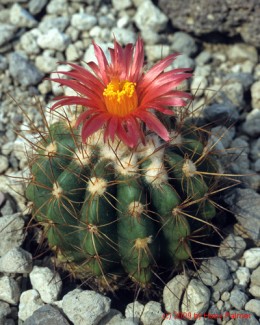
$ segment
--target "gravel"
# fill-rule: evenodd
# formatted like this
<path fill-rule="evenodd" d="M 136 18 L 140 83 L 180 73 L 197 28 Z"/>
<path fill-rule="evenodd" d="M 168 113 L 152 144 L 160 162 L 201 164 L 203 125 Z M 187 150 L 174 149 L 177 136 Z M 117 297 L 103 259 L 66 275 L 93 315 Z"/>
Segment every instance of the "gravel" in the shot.
<path fill-rule="evenodd" d="M 249 315 L 248 324 L 259 324 L 260 296 L 260 217 L 259 213 L 260 177 L 260 66 L 258 57 L 260 26 L 257 5 L 236 0 L 220 5 L 221 0 L 211 5 L 200 0 L 196 3 L 185 0 L 167 1 L 136 0 L 106 1 L 91 0 L 81 1 L 57 0 L 2 0 L 0 6 L 0 226 L 0 325 L 86 324 L 109 325 L 160 325 L 213 324 L 242 325 L 245 320 L 229 317 L 219 320 L 203 317 L 204 313 L 222 315 L 228 313 Z M 29 147 L 23 139 L 24 135 L 31 141 L 35 141 L 35 134 L 29 135 L 30 124 L 22 112 L 21 108 L 39 128 L 44 124 L 38 107 L 45 109 L 53 97 L 69 93 L 67 89 L 50 82 L 47 78 L 55 76 L 55 71 L 69 69 L 63 61 L 91 61 L 95 59 L 92 42 L 93 38 L 109 56 L 108 47 L 113 46 L 114 36 L 123 44 L 135 42 L 139 33 L 144 40 L 147 67 L 175 51 L 182 53 L 173 63 L 172 68 L 190 67 L 195 70 L 193 78 L 185 84 L 195 97 L 193 111 L 198 120 L 198 126 L 206 124 L 211 128 L 213 142 L 221 161 L 220 169 L 227 173 L 250 174 L 254 176 L 238 177 L 242 184 L 223 194 L 222 199 L 230 214 L 223 211 L 219 217 L 228 218 L 232 214 L 234 218 L 229 223 L 228 227 L 220 227 L 222 237 L 219 244 L 218 255 L 197 263 L 194 272 L 185 267 L 185 273 L 175 271 L 154 300 L 142 299 L 138 296 L 130 303 L 123 300 L 120 311 L 116 309 L 117 298 L 89 290 L 72 287 L 53 266 L 48 257 L 36 256 L 31 243 L 31 236 L 35 236 L 42 242 L 41 233 L 38 229 L 30 226 L 24 231 L 29 219 L 27 203 L 24 197 L 25 185 L 21 180 L 29 177 L 27 166 L 27 154 Z M 214 36 L 216 31 L 227 36 L 241 35 L 242 39 L 233 38 L 231 42 Z M 174 317 L 176 312 L 191 313 L 185 318 Z M 212 31 L 212 36 L 199 37 Z M 197 319 L 193 318 L 195 314 L 203 314 Z"/>

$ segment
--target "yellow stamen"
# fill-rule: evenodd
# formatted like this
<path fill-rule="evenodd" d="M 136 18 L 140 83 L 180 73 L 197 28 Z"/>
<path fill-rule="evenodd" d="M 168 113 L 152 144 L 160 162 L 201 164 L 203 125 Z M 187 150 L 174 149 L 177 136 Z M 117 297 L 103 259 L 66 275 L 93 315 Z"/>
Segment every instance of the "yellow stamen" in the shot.
<path fill-rule="evenodd" d="M 138 104 L 138 100 L 136 92 L 136 83 L 125 80 L 126 81 L 112 80 L 107 86 L 104 90 L 103 94 L 106 106 L 108 112 L 114 115 L 121 116 L 125 116 L 130 113 L 136 108 Z"/>

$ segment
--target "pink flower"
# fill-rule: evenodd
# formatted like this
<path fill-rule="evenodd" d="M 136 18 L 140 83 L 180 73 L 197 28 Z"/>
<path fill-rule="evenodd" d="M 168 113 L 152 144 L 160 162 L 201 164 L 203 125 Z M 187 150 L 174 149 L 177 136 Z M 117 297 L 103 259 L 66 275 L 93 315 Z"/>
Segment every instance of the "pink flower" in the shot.
<path fill-rule="evenodd" d="M 74 69 L 70 72 L 58 72 L 70 78 L 68 79 L 56 78 L 51 80 L 72 88 L 79 96 L 63 96 L 56 98 L 57 102 L 53 105 L 52 109 L 71 104 L 81 105 L 86 109 L 77 118 L 76 128 L 82 123 L 82 137 L 83 143 L 91 134 L 104 127 L 104 142 L 109 138 L 113 141 L 115 136 L 122 140 L 128 147 L 135 147 L 140 140 L 144 141 L 143 125 L 160 136 L 165 141 L 169 141 L 169 134 L 166 128 L 152 111 L 158 111 L 168 115 L 174 115 L 173 110 L 168 106 L 185 106 L 187 99 L 192 98 L 189 94 L 175 89 L 183 81 L 191 76 L 188 68 L 176 69 L 167 72 L 163 72 L 174 60 L 178 54 L 171 54 L 156 64 L 147 72 L 143 73 L 144 55 L 143 41 L 139 38 L 135 45 L 129 44 L 124 48 L 114 41 L 114 49 L 109 49 L 112 63 L 109 63 L 101 48 L 93 42 L 94 49 L 98 64 L 89 61 L 88 65 L 92 72 L 76 64 L 67 63 Z"/>

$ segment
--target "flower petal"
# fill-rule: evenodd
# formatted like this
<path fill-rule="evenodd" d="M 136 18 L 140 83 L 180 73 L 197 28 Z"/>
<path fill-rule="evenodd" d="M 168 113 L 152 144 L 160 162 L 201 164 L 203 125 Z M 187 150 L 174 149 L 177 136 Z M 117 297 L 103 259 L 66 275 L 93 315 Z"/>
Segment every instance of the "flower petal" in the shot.
<path fill-rule="evenodd" d="M 90 118 L 83 124 L 82 131 L 82 139 L 85 144 L 87 138 L 92 134 L 98 130 L 105 124 L 109 117 L 108 114 L 96 114 Z"/>

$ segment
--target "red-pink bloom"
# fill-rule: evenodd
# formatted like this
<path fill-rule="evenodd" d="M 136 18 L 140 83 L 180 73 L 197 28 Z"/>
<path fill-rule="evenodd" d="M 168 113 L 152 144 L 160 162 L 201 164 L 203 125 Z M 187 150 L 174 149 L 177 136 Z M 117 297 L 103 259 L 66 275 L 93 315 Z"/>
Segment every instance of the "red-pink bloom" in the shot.
<path fill-rule="evenodd" d="M 71 104 L 82 105 L 86 110 L 78 116 L 76 127 L 82 123 L 82 136 L 83 142 L 92 134 L 104 126 L 104 141 L 109 138 L 113 141 L 115 136 L 122 140 L 127 146 L 132 147 L 136 146 L 140 140 L 144 141 L 143 124 L 167 142 L 169 138 L 169 132 L 152 111 L 158 111 L 169 116 L 175 114 L 168 106 L 186 106 L 186 100 L 192 97 L 185 92 L 176 90 L 177 86 L 183 81 L 191 76 L 188 68 L 176 69 L 167 72 L 163 72 L 174 60 L 178 54 L 171 54 L 156 64 L 147 72 L 143 73 L 144 57 L 144 51 L 143 42 L 139 37 L 136 44 L 127 44 L 124 49 L 114 40 L 114 49 L 110 49 L 111 62 L 109 63 L 101 48 L 93 42 L 97 63 L 91 62 L 87 63 L 92 72 L 76 64 L 67 63 L 73 68 L 70 72 L 58 72 L 70 78 L 68 79 L 56 78 L 51 80 L 72 88 L 79 96 L 63 96 L 56 98 L 57 102 L 53 105 L 52 109 Z"/>

